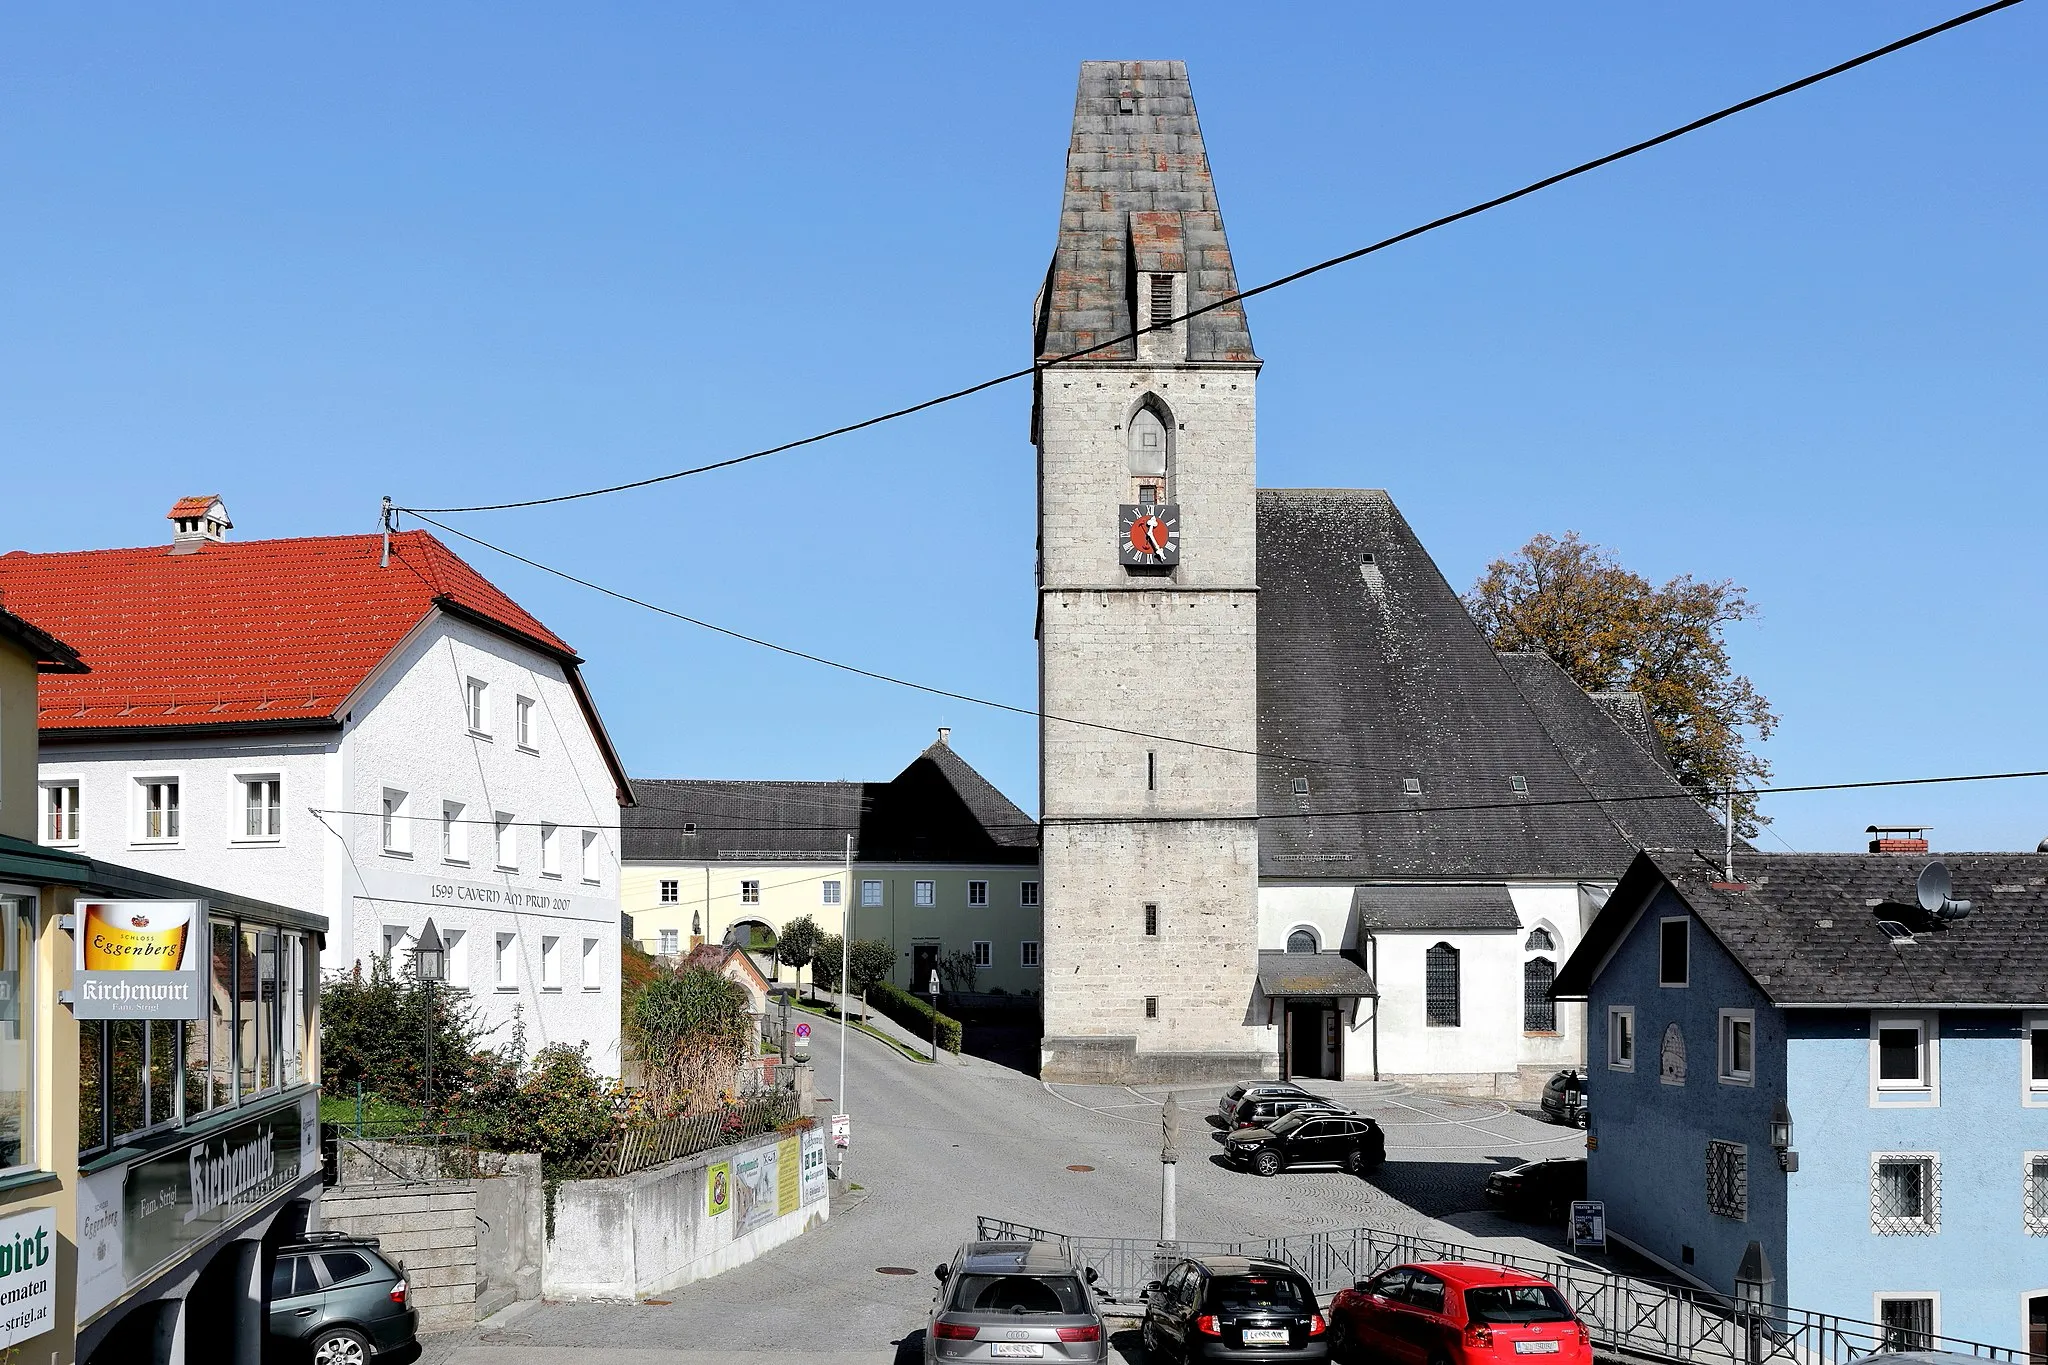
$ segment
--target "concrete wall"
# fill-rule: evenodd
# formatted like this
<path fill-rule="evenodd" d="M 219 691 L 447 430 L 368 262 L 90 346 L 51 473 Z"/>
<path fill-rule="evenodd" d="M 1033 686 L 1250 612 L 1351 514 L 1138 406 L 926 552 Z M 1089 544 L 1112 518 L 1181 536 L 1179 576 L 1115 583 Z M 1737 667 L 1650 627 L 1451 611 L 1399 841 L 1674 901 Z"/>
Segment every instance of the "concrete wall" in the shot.
<path fill-rule="evenodd" d="M 1937 1087 L 1929 1094 L 1878 1097 L 1872 1081 L 1870 1014 L 1866 1011 L 1798 1012 L 1792 1016 L 1788 1097 L 1802 1169 L 1791 1177 L 1788 1260 L 1799 1305 L 1870 1321 L 1878 1294 L 1933 1295 L 1937 1300 L 1937 1332 L 2007 1347 L 2025 1347 L 2022 1311 L 2027 1298 L 2048 1294 L 2048 1235 L 2028 1233 L 2023 1220 L 2023 1170 L 2027 1154 L 2048 1154 L 2048 1111 L 2026 1087 L 2019 1011 L 1919 1011 L 1935 1025 Z M 1878 1235 L 1871 1226 L 1871 1167 L 1874 1153 L 1930 1153 L 1938 1159 L 1939 1230 L 1927 1235 Z M 1884 1010 L 1884 1018 L 1917 1013 Z"/>
<path fill-rule="evenodd" d="M 477 1278 L 475 1300 L 475 1315 L 480 1320 L 515 1302 L 540 1296 L 544 1253 L 545 1198 L 539 1154 L 518 1154 L 501 1158 L 506 1174 L 476 1183 Z"/>
<path fill-rule="evenodd" d="M 1255 367 L 1156 364 L 1074 365 L 1045 376 L 1039 413 L 1041 703 L 1047 715 L 1206 742 L 1209 749 L 1053 720 L 1041 722 L 1041 808 L 1044 813 L 1046 1032 L 1043 1075 L 1070 1078 L 1191 1077 L 1201 1071 L 1274 1070 L 1276 1039 L 1253 1010 L 1258 922 L 1256 804 Z M 1119 506 L 1132 500 L 1126 425 L 1149 394 L 1168 410 L 1170 500 L 1181 508 L 1181 564 L 1164 576 L 1131 575 L 1118 563 Z M 1142 905 L 1158 903 L 1166 929 L 1156 939 L 1142 936 Z M 1142 1015 L 1147 996 L 1158 999 L 1158 1017 Z M 1120 823 L 1062 824 L 1072 817 Z"/>
<path fill-rule="evenodd" d="M 798 1204 L 787 1213 L 771 1214 L 751 1226 L 741 1226 L 748 1204 L 738 1172 L 749 1156 L 767 1150 L 786 1156 L 790 1146 L 786 1140 L 757 1140 L 701 1154 L 632 1175 L 610 1179 L 566 1181 L 556 1187 L 551 1231 L 544 1260 L 543 1291 L 549 1299 L 631 1300 L 719 1274 L 799 1236 L 829 1218 L 829 1198 Z M 712 1213 L 708 1196 L 714 1170 L 723 1168 L 728 1179 L 729 1201 L 723 1212 Z"/>
<path fill-rule="evenodd" d="M 1775 1301 L 1811 1309 L 1818 1286 L 1785 1256 L 1787 1181 L 1768 1142 L 1771 1111 L 1785 1093 L 1787 1049 L 1783 1018 L 1681 900 L 1665 888 L 1642 910 L 1594 985 L 1587 1015 L 1594 1037 L 1587 1072 L 1592 1119 L 1589 1141 L 1589 1198 L 1605 1201 L 1609 1228 L 1641 1250 L 1726 1296 L 1734 1293 L 1734 1275 L 1751 1240 L 1759 1241 L 1776 1272 Z M 1706 1143 L 1711 1139 L 1745 1144 L 1748 1198 L 1746 1220 L 1710 1212 L 1706 1192 Z M 1737 1085 L 1719 1079 L 1719 1012 L 1726 1007 L 1755 1011 L 1755 1084 Z M 1659 986 L 1658 923 L 1669 916 L 1689 922 L 1690 983 L 1682 988 Z M 1605 1029 L 1610 1006 L 1635 1009 L 1636 1052 L 1632 1071 L 1609 1065 Z M 1667 1083 L 1660 1066 L 1667 1033 L 1675 1024 L 1685 1057 L 1683 1084 Z M 1801 1143 L 1811 1130 L 1800 1114 Z M 1868 1303 L 1851 1317 L 1868 1320 Z"/>
<path fill-rule="evenodd" d="M 381 1187 L 335 1187 L 322 1194 L 318 1215 L 324 1228 L 378 1238 L 381 1250 L 403 1266 L 423 1332 L 452 1331 L 472 1325 L 477 1319 L 477 1185 L 473 1182 L 438 1182 L 426 1185 Z"/>

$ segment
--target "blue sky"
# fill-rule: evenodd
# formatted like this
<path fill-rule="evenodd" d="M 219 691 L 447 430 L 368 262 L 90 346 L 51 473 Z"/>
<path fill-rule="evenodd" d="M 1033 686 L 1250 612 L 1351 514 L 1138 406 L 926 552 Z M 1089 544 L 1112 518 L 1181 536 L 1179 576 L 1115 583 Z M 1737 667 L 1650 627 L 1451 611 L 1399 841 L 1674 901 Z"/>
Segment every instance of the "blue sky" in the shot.
<path fill-rule="evenodd" d="M 1542 175 L 1947 17 L 1934 3 L 1321 7 L 420 5 L 371 7 L 17 4 L 0 16 L 0 419 L 15 546 L 44 550 L 153 542 L 175 495 L 223 491 L 245 538 L 373 530 L 379 494 L 422 506 L 527 497 L 691 465 L 863 416 L 1026 363 L 1030 302 L 1052 246 L 1078 61 L 1177 55 L 1188 60 L 1241 278 L 1263 280 Z M 2048 504 L 2043 168 L 2048 10 L 2025 5 L 1611 170 L 1255 302 L 1262 484 L 1388 487 L 1457 587 L 1536 532 L 1581 531 L 1645 574 L 1738 579 L 1765 613 L 1733 635 L 1736 657 L 1784 718 L 1766 752 L 1786 783 L 2048 766 L 2043 510 Z M 853 438 L 639 494 L 461 521 L 478 534 L 657 602 L 859 664 L 1029 706 L 1035 694 L 1028 391 L 1019 384 Z M 460 546 L 577 647 L 630 769 L 643 776 L 886 777 L 948 723 L 958 749 L 1031 810 L 1037 787 L 1030 721 L 854 680 L 669 624 Z M 2048 832 L 2048 782 L 1772 798 L 1777 835 L 1797 849 L 1851 848 L 1871 821 L 1932 821 L 1938 847 L 2030 848 Z"/>

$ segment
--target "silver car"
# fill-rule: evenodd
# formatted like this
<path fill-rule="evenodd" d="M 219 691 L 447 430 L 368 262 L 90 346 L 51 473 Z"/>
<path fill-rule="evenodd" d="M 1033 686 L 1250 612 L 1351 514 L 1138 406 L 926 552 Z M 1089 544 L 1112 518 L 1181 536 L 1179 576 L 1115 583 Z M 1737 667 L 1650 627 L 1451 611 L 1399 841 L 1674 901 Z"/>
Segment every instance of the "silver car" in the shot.
<path fill-rule="evenodd" d="M 967 1242 L 950 1262 L 934 1269 L 939 1282 L 925 1344 L 927 1365 L 960 1361 L 1030 1360 L 1057 1362 L 1102 1362 L 1107 1360 L 1107 1334 L 1092 1287 L 1095 1272 L 1078 1268 L 1070 1256 L 1055 1244 L 1017 1241 L 985 1242 Z"/>

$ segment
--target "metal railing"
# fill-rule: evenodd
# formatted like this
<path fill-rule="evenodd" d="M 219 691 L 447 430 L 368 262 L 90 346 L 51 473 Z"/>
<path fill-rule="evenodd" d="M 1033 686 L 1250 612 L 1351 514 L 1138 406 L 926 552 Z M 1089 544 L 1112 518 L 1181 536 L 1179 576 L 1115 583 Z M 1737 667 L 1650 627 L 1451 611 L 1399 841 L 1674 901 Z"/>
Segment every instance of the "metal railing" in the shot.
<path fill-rule="evenodd" d="M 1234 1255 L 1280 1260 L 1300 1271 L 1319 1295 L 1329 1295 L 1398 1264 L 1453 1260 L 1499 1265 L 1545 1278 L 1564 1294 L 1602 1353 L 1676 1365 L 1846 1365 L 1879 1351 L 1907 1349 L 1948 1351 L 2012 1365 L 2027 1365 L 2027 1351 L 1897 1328 L 1808 1310 L 1766 1305 L 1750 1309 L 1715 1295 L 1629 1277 L 1584 1264 L 1541 1259 L 1373 1228 L 1356 1228 L 1232 1242 L 1155 1242 L 1142 1239 L 1069 1236 L 999 1219 L 980 1218 L 977 1235 L 984 1240 L 1020 1240 L 1057 1243 L 1097 1275 L 1097 1289 L 1113 1302 L 1136 1305 L 1144 1288 L 1183 1256 Z"/>
<path fill-rule="evenodd" d="M 478 1151 L 469 1132 L 450 1130 L 419 1130 L 400 1124 L 322 1123 L 321 1152 L 324 1185 L 408 1185 L 454 1180 L 473 1180 L 497 1174 L 502 1164 L 495 1153 Z"/>
<path fill-rule="evenodd" d="M 625 1175 L 784 1128 L 800 1119 L 801 1099 L 792 1089 L 766 1090 L 710 1112 L 652 1123 L 631 1125 L 606 1141 L 587 1157 L 550 1170 L 550 1174 L 562 1178 L 605 1178 Z"/>

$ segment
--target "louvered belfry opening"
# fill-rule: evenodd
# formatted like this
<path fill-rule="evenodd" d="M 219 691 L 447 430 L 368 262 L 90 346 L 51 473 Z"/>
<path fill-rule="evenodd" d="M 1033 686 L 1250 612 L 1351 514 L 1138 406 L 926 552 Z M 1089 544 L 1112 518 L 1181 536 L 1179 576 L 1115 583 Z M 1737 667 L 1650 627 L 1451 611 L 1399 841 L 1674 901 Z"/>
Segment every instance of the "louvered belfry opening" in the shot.
<path fill-rule="evenodd" d="M 1165 273 L 1150 274 L 1150 321 L 1152 326 L 1158 326 L 1174 317 L 1174 296 L 1173 275 Z"/>

